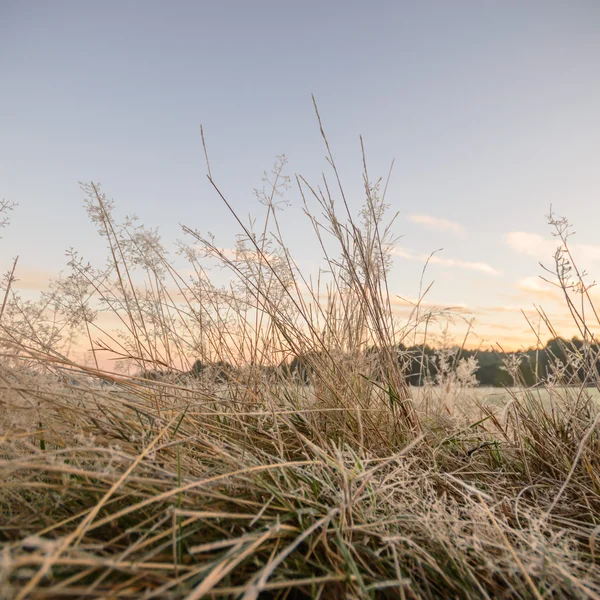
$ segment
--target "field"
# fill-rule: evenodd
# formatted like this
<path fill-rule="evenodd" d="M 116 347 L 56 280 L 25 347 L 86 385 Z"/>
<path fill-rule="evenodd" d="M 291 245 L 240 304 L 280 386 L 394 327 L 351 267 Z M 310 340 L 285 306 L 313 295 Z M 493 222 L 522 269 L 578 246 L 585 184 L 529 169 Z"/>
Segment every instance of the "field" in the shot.
<path fill-rule="evenodd" d="M 572 396 L 581 394 L 590 399 L 596 404 L 600 401 L 600 392 L 595 388 L 574 389 L 567 387 L 556 386 L 550 390 L 544 386 L 530 389 L 526 388 L 505 388 L 483 387 L 461 388 L 458 393 L 447 394 L 442 388 L 435 386 L 426 388 L 412 388 L 412 395 L 417 403 L 424 402 L 427 395 L 438 400 L 443 399 L 446 404 L 453 407 L 457 404 L 465 410 L 477 408 L 481 405 L 500 408 L 506 406 L 512 399 L 517 398 L 521 400 L 530 396 L 550 411 L 553 405 L 557 403 L 561 405 L 569 401 Z"/>
<path fill-rule="evenodd" d="M 0 415 L 0 598 L 326 598 L 599 598 L 600 467 L 598 347 L 575 302 L 568 306 L 583 336 L 579 347 L 564 346 L 566 364 L 556 361 L 534 389 L 520 384 L 518 365 L 506 364 L 516 384 L 507 390 L 473 387 L 474 363 L 459 360 L 459 348 L 438 347 L 436 377 L 420 389 L 407 386 L 400 343 L 450 315 L 417 304 L 409 320 L 399 321 L 391 307 L 386 278 L 390 240 L 383 195 L 367 178 L 365 206 L 358 220 L 338 212 L 333 198 L 299 178 L 300 191 L 316 204 L 315 243 L 322 243 L 327 267 L 317 279 L 300 272 L 281 239 L 275 207 L 283 180 L 281 160 L 262 198 L 266 220 L 252 231 L 239 219 L 242 240 L 232 255 L 186 227 L 192 243 L 178 249 L 187 262 L 185 272 L 167 254 L 153 231 L 114 218 L 111 204 L 94 183 L 84 187 L 89 215 L 107 244 L 108 266 L 92 267 L 72 254 L 68 272 L 39 303 L 21 300 L 11 276 L 3 283 Z M 203 265 L 206 258 L 220 263 L 232 277 L 230 287 L 214 286 Z M 557 256 L 557 276 L 568 303 L 572 289 L 560 265 L 569 248 L 556 221 L 564 248 Z M 120 321 L 118 332 L 104 329 L 97 316 L 104 311 Z M 75 358 L 70 349 L 75 342 L 86 347 L 84 358 Z"/>

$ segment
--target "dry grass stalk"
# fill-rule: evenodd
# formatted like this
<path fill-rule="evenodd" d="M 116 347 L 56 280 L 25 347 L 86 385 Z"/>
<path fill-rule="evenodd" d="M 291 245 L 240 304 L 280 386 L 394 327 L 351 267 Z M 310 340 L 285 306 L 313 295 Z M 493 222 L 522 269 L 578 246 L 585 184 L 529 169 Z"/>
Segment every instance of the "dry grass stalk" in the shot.
<path fill-rule="evenodd" d="M 561 243 L 554 274 L 587 345 L 574 360 L 586 377 L 563 387 L 564 369 L 541 390 L 512 388 L 510 402 L 496 410 L 483 404 L 467 407 L 472 367 L 441 353 L 443 379 L 426 391 L 424 404 L 415 405 L 397 345 L 436 317 L 417 304 L 410 323 L 399 323 L 392 312 L 387 283 L 391 231 L 385 219 L 385 192 L 370 181 L 364 160 L 365 206 L 358 219 L 352 217 L 330 147 L 323 132 L 336 191 L 324 180 L 320 188 L 297 176 L 296 183 L 328 265 L 314 280 L 302 274 L 285 246 L 277 209 L 288 183 L 281 156 L 258 195 L 266 214 L 260 228 L 237 219 L 242 234 L 233 253 L 219 249 L 214 240 L 186 227 L 194 243 L 179 245 L 177 258 L 169 258 L 156 233 L 130 219 L 117 223 L 112 204 L 95 184 L 86 185 L 89 215 L 106 241 L 110 260 L 106 268 L 93 268 L 72 251 L 69 275 L 36 303 L 27 303 L 7 284 L 1 322 L 3 360 L 0 369 L 0 425 L 1 519 L 0 596 L 22 598 L 201 598 L 205 597 L 424 598 L 600 598 L 600 572 L 597 561 L 600 509 L 599 407 L 587 390 L 598 383 L 597 358 L 592 352 L 593 334 L 585 315 L 597 317 L 581 272 L 572 273 L 565 223 L 553 217 Z M 231 275 L 229 288 L 213 285 L 205 267 L 206 259 L 219 262 Z M 88 339 L 91 361 L 85 365 L 68 358 L 73 339 Z M 119 360 L 131 373 L 102 370 L 99 365 L 106 354 Z M 118 333 L 104 326 L 98 314 L 107 311 L 122 325 Z M 228 207 L 209 170 L 209 180 Z M 181 275 L 184 258 L 191 276 Z M 316 202 L 320 217 L 308 207 Z"/>

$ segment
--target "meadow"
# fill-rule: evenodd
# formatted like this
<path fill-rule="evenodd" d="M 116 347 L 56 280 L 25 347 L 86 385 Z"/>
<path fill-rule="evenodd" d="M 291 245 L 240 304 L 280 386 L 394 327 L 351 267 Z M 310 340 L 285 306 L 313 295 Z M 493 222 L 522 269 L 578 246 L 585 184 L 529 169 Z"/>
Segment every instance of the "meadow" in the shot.
<path fill-rule="evenodd" d="M 569 256 L 567 221 L 552 217 L 558 245 L 554 274 L 582 340 L 580 349 L 565 348 L 569 364 L 559 363 L 533 389 L 519 383 L 518 364 L 506 364 L 515 384 L 505 389 L 481 389 L 472 383 L 477 364 L 460 359 L 460 348 L 438 348 L 438 377 L 417 389 L 406 384 L 400 344 L 450 315 L 416 302 L 410 318 L 401 321 L 392 310 L 387 279 L 393 236 L 385 197 L 386 181 L 371 181 L 365 165 L 365 204 L 358 215 L 352 215 L 325 136 L 332 178 L 316 184 L 284 176 L 285 159 L 279 158 L 258 194 L 263 220 L 250 225 L 236 216 L 240 234 L 234 253 L 221 250 L 212 239 L 187 226 L 175 259 L 167 254 L 156 232 L 130 220 L 116 221 L 113 205 L 96 183 L 83 186 L 89 217 L 107 246 L 107 264 L 91 266 L 73 251 L 67 274 L 36 302 L 20 298 L 14 272 L 5 278 L 0 322 L 2 353 L 0 368 L 0 597 L 7 598 L 376 598 L 600 598 L 600 466 L 598 350 L 591 329 L 598 324 L 585 280 Z M 301 196 L 326 264 L 317 277 L 301 272 L 285 245 L 278 221 L 278 201 L 292 182 Z M 217 287 L 204 265 L 210 259 L 229 273 L 230 284 Z M 297 356 L 304 357 L 307 383 L 286 367 Z M 87 360 L 73 359 L 73 341 L 87 340 Z M 118 331 L 104 329 L 99 317 L 104 311 L 119 321 Z M 195 377 L 185 376 L 199 357 L 205 366 Z M 565 381 L 568 365 L 583 377 Z M 207 169 L 216 197 L 228 204 Z"/>

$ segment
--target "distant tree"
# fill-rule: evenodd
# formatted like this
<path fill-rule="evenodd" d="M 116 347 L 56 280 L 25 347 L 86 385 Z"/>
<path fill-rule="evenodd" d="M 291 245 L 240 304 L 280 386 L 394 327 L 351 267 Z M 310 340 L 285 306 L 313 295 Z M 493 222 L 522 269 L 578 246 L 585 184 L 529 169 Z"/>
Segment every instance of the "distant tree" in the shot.
<path fill-rule="evenodd" d="M 195 377 L 199 377 L 202 373 L 204 369 L 204 365 L 200 359 L 199 359 L 194 362 L 188 374 L 191 376 Z"/>
<path fill-rule="evenodd" d="M 139 376 L 140 378 L 149 380 L 154 381 L 158 381 L 166 378 L 173 373 L 167 370 L 142 370 Z"/>
<path fill-rule="evenodd" d="M 216 381 L 220 383 L 224 383 L 230 380 L 233 373 L 233 369 L 231 365 L 224 361 L 219 361 L 211 365 L 214 370 L 214 376 Z"/>
<path fill-rule="evenodd" d="M 307 354 L 296 355 L 289 364 L 288 372 L 294 376 L 297 380 L 306 385 L 308 385 L 310 378 L 310 376 L 314 371 L 315 353 L 305 353 Z"/>

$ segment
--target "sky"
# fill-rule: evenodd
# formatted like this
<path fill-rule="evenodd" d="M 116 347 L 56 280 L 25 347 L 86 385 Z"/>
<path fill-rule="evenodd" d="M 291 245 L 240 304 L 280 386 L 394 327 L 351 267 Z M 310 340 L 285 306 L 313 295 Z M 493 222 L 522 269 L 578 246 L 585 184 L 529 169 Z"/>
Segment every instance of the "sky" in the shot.
<path fill-rule="evenodd" d="M 102 260 L 103 247 L 85 213 L 79 181 L 99 181 L 121 215 L 136 214 L 145 225 L 158 226 L 168 244 L 180 236 L 180 223 L 215 235 L 220 246 L 231 247 L 237 227 L 207 180 L 199 125 L 204 127 L 213 177 L 235 210 L 242 216 L 261 212 L 253 192 L 279 153 L 288 157 L 287 173 L 316 183 L 328 167 L 310 94 L 314 94 L 352 209 L 357 211 L 363 197 L 360 139 L 363 135 L 371 177 L 385 176 L 395 160 L 386 199 L 398 216 L 390 292 L 406 298 L 416 298 L 423 264 L 431 252 L 442 249 L 429 264 L 426 280 L 435 282 L 427 301 L 440 306 L 457 306 L 475 320 L 476 341 L 511 348 L 531 345 L 535 341 L 521 312 L 539 302 L 568 331 L 560 297 L 541 282 L 539 260 L 551 265 L 554 245 L 546 219 L 550 207 L 574 223 L 574 254 L 592 276 L 600 271 L 600 168 L 600 4 L 596 1 L 432 1 L 408 2 L 302 1 L 89 2 L 0 0 L 0 198 L 19 203 L 0 243 L 0 267 L 6 271 L 15 255 L 20 255 L 18 276 L 23 289 L 39 290 L 66 265 L 65 250 L 73 246 L 92 261 Z M 281 215 L 288 246 L 309 270 L 323 259 L 303 214 L 298 190 L 292 187 L 285 197 L 291 204 Z"/>

